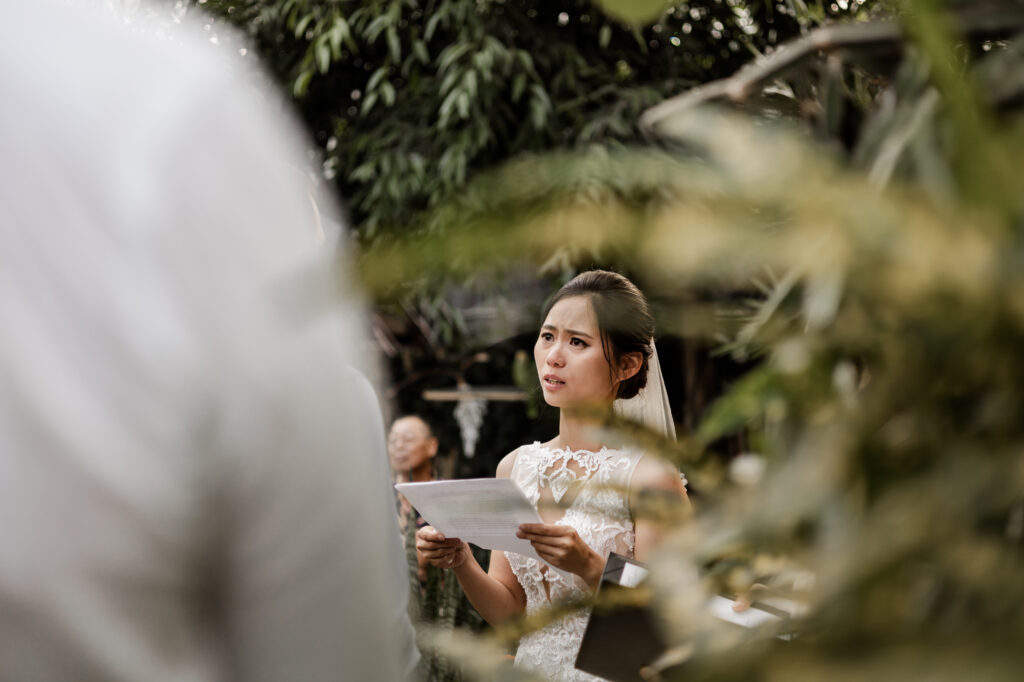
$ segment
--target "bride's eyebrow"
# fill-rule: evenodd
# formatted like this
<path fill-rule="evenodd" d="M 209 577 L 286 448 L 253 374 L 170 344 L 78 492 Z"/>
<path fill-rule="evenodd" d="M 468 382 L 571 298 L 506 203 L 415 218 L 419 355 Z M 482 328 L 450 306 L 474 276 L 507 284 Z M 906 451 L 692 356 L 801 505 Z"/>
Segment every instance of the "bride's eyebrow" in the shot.
<path fill-rule="evenodd" d="M 593 336 L 585 332 L 577 330 L 570 329 L 566 329 L 564 332 L 571 336 L 577 336 L 582 337 L 588 339 L 593 339 Z M 558 328 L 556 326 L 549 324 L 544 324 L 541 329 L 553 331 L 558 331 Z"/>

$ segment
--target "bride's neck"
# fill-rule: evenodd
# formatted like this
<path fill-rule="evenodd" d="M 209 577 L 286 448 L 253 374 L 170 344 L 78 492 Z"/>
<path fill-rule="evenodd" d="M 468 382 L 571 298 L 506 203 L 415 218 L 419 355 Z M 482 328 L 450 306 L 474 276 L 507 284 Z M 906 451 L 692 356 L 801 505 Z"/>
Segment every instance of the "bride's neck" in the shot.
<path fill-rule="evenodd" d="M 602 423 L 598 420 L 588 419 L 567 415 L 565 409 L 560 412 L 559 433 L 554 442 L 558 448 L 567 448 L 574 451 L 586 451 L 597 452 L 605 445 L 599 439 L 597 432 Z"/>

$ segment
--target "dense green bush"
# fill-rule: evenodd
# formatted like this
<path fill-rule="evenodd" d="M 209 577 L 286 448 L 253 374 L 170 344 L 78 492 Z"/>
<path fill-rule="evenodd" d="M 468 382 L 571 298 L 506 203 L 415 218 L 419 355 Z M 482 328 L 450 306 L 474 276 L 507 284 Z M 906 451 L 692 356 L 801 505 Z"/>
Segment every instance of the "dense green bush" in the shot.
<path fill-rule="evenodd" d="M 336 182 L 362 235 L 367 238 L 421 228 L 425 213 L 463 187 L 474 173 L 496 166 L 518 154 L 592 145 L 615 146 L 640 139 L 636 119 L 645 108 L 691 85 L 730 74 L 742 64 L 826 17 L 831 10 L 794 0 L 772 3 L 708 0 L 671 4 L 653 25 L 634 28 L 609 17 L 589 0 L 350 0 L 199 0 L 198 5 L 240 26 L 253 38 L 258 52 L 285 89 L 293 95 L 325 158 L 325 173 Z M 861 2 L 844 3 L 837 15 L 856 13 Z"/>

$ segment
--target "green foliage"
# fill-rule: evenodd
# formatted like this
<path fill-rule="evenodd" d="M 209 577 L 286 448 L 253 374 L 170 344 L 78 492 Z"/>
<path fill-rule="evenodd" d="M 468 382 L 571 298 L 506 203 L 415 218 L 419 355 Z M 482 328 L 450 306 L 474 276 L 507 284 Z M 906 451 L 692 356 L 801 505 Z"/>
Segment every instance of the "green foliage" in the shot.
<path fill-rule="evenodd" d="M 812 42 L 804 60 L 771 68 L 749 91 L 722 87 L 718 99 L 740 102 L 747 114 L 711 107 L 683 107 L 658 120 L 659 146 L 640 146 L 636 115 L 664 97 L 732 72 L 748 56 L 828 20 L 833 6 L 822 2 L 688 3 L 643 29 L 622 26 L 580 2 L 260 2 L 206 2 L 248 30 L 281 81 L 295 94 L 361 229 L 378 238 L 362 264 L 365 284 L 381 298 L 408 295 L 407 284 L 460 278 L 532 262 L 553 272 L 596 260 L 630 271 L 664 310 L 660 330 L 694 335 L 687 295 L 695 289 L 734 290 L 729 329 L 709 325 L 696 333 L 727 336 L 722 352 L 763 359 L 677 445 L 660 443 L 705 494 L 693 520 L 675 533 L 652 568 L 654 600 L 672 643 L 691 647 L 679 679 L 1017 679 L 1023 662 L 1018 643 L 1024 634 L 1024 502 L 1024 355 L 1024 186 L 1015 166 L 1024 155 L 1024 129 L 1019 112 L 1024 70 L 1018 3 L 984 3 L 995 23 L 970 22 L 976 8 L 952 20 L 931 2 L 891 3 L 899 27 L 874 23 L 858 34 L 875 49 Z M 783 643 L 773 630 L 738 633 L 704 616 L 703 601 L 710 592 L 748 592 L 755 582 L 806 607 L 791 625 L 801 636 Z M 508 644 L 443 627 L 424 635 L 480 679 L 516 679 L 500 659 Z M 744 431 L 768 464 L 757 485 L 733 483 L 707 448 L 717 437 Z M 436 581 L 425 605 L 438 614 L 445 598 Z M 862 6 L 846 3 L 844 14 L 865 18 Z M 969 25 L 983 30 L 960 37 L 954 32 Z"/>
<path fill-rule="evenodd" d="M 610 15 L 618 18 L 628 23 L 639 24 L 648 23 L 656 19 L 667 10 L 670 4 L 669 0 L 599 0 L 598 4 Z"/>
<path fill-rule="evenodd" d="M 812 17 L 803 2 L 751 3 L 701 0 L 673 5 L 646 28 L 623 25 L 585 0 L 550 2 L 523 0 L 205 0 L 198 4 L 245 29 L 282 86 L 293 94 L 325 157 L 325 175 L 334 179 L 364 237 L 372 239 L 421 227 L 432 209 L 463 188 L 471 175 L 524 153 L 592 145 L 615 146 L 640 140 L 636 119 L 645 108 L 689 86 L 731 73 L 747 60 L 826 17 L 827 13 Z M 838 14 L 857 12 L 856 4 Z"/>
<path fill-rule="evenodd" d="M 758 279 L 765 294 L 749 297 L 748 312 L 731 335 L 729 351 L 761 356 L 765 360 L 712 409 L 698 431 L 663 447 L 692 478 L 713 466 L 705 444 L 724 434 L 747 429 L 769 465 L 761 483 L 742 486 L 719 474 L 705 476 L 704 503 L 653 563 L 652 598 L 672 643 L 690 647 L 678 679 L 1018 679 L 1024 607 L 1024 427 L 1024 267 L 1024 179 L 1013 167 L 1024 155 L 1024 128 L 1019 112 L 1024 72 L 1020 43 L 981 37 L 951 41 L 948 19 L 926 4 L 914 4 L 901 20 L 914 41 L 897 65 L 859 59 L 829 64 L 829 57 L 772 85 L 812 115 L 802 129 L 714 107 L 683 108 L 660 122 L 665 149 L 590 149 L 524 158 L 477 179 L 433 214 L 444 225 L 429 237 L 377 247 L 365 261 L 366 281 L 381 293 L 416 272 L 479 272 L 519 261 L 546 262 L 559 253 L 614 262 L 633 273 L 657 301 L 681 301 L 695 287 L 733 288 L 749 293 Z M 775 639 L 775 629 L 739 633 L 702 614 L 708 593 L 746 591 L 764 582 L 769 595 L 798 600 L 807 610 L 787 625 L 801 632 L 792 642 Z M 842 126 L 823 125 L 840 107 L 858 112 L 852 133 L 838 141 Z M 687 312 L 665 315 L 660 329 L 671 332 Z M 450 650 L 476 658 L 456 636 Z"/>

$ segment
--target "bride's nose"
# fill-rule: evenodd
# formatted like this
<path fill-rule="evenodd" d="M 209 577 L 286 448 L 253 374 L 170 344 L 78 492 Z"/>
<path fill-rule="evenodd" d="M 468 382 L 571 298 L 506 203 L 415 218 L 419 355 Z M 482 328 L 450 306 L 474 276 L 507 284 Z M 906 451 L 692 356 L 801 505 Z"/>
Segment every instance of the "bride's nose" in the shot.
<path fill-rule="evenodd" d="M 547 365 L 554 367 L 560 367 L 564 366 L 564 356 L 562 348 L 559 344 L 554 344 L 548 352 L 545 360 Z"/>

